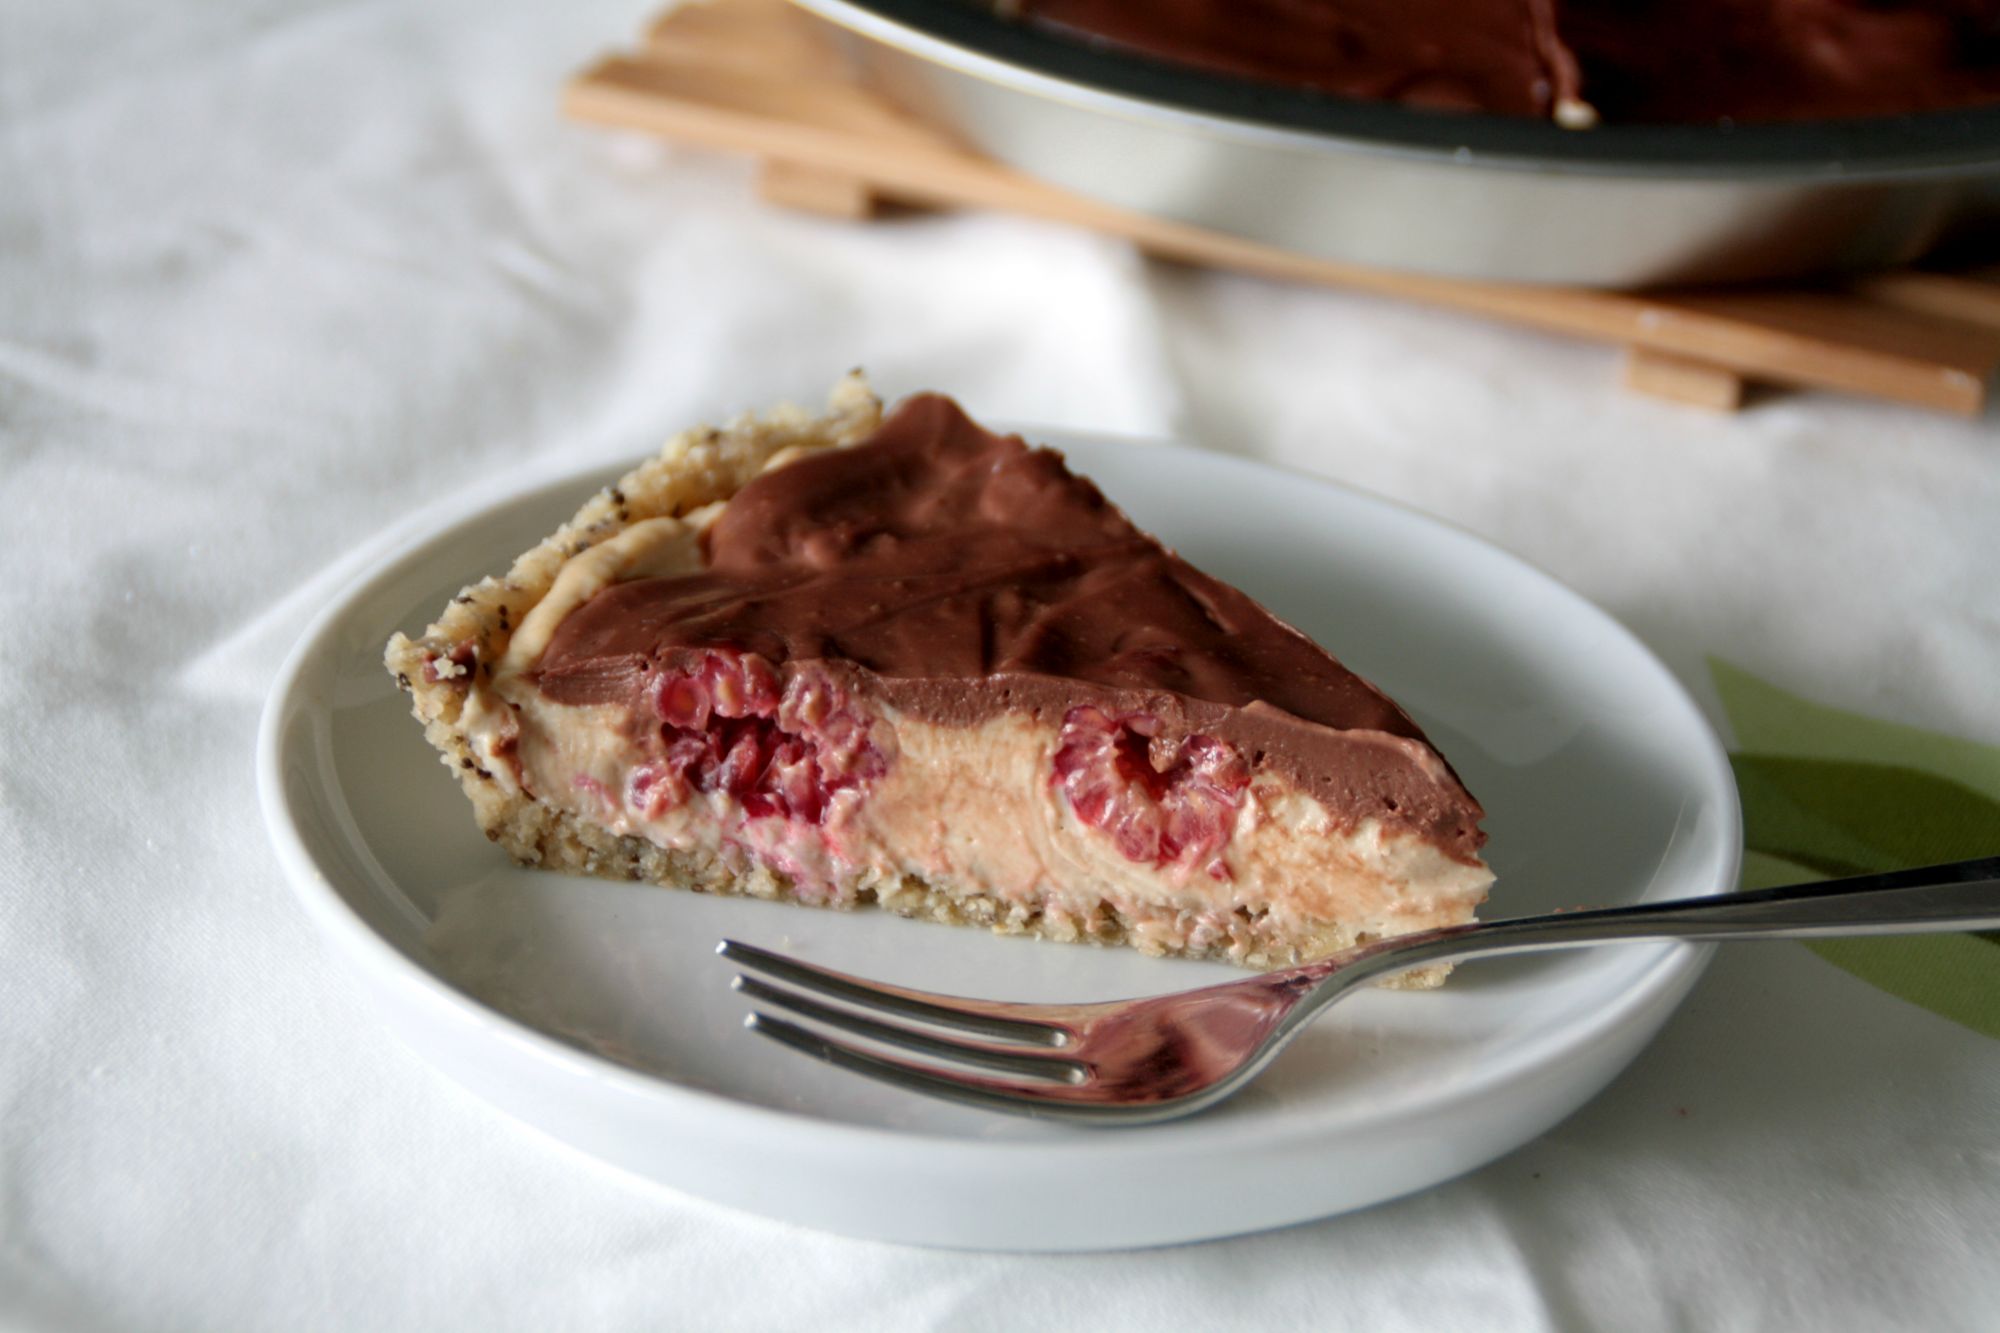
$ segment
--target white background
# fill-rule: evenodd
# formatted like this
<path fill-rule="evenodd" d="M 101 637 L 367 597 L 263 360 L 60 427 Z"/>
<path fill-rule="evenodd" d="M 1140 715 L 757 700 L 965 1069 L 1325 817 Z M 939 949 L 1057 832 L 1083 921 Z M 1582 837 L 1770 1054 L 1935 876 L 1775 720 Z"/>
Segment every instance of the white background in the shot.
<path fill-rule="evenodd" d="M 1992 1042 L 1877 993 L 1793 945 L 1725 952 L 1667 1034 L 1604 1096 L 1542 1140 L 1464 1181 L 1360 1215 L 1253 1238 L 1159 1252 L 1066 1258 L 941 1254 L 831 1238 L 723 1211 L 630 1181 L 512 1125 L 385 1038 L 287 893 L 262 834 L 250 779 L 253 728 L 272 670 L 370 535 L 456 486 L 633 452 L 673 428 L 788 397 L 815 403 L 841 370 L 862 363 L 889 394 L 938 386 L 983 415 L 1169 437 L 1298 466 L 1403 500 L 1476 530 L 1552 571 L 1631 625 L 1700 693 L 1710 653 L 1830 704 L 2000 742 L 2000 431 L 1894 407 L 1799 396 L 1719 419 L 1621 394 L 1613 353 L 1386 302 L 1146 264 L 1113 242 L 994 216 L 915 217 L 864 227 L 770 213 L 753 203 L 747 165 L 561 124 L 553 109 L 562 76 L 639 29 L 647 5 L 249 0 L 178 6 L 0 1 L 0 21 L 0 1324 L 30 1329 L 653 1328 L 1980 1328 L 2000 1305 L 2000 1055 Z"/>

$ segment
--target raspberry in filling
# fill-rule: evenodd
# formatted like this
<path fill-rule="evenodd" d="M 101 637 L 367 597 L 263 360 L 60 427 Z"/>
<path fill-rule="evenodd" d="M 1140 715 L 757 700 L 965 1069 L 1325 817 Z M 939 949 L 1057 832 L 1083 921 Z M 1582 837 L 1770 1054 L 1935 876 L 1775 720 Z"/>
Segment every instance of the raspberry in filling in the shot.
<path fill-rule="evenodd" d="M 1204 866 L 1213 877 L 1226 880 L 1231 872 L 1218 854 L 1228 842 L 1249 781 L 1248 767 L 1232 745 L 1208 736 L 1194 734 L 1174 742 L 1160 736 L 1159 719 L 1143 713 L 1113 717 L 1095 706 L 1073 706 L 1065 715 L 1053 758 L 1051 780 L 1064 794 L 1079 821 L 1108 835 L 1127 860 L 1157 866 L 1175 863 Z"/>
<path fill-rule="evenodd" d="M 825 674 L 805 668 L 784 683 L 764 657 L 726 650 L 708 650 L 676 669 L 660 671 L 645 693 L 656 717 L 656 756 L 634 768 L 626 784 L 627 805 L 652 820 L 686 803 L 695 793 L 718 793 L 738 802 L 747 818 L 779 817 L 809 824 L 824 824 L 840 792 L 862 790 L 887 770 L 887 759 L 871 724 Z"/>

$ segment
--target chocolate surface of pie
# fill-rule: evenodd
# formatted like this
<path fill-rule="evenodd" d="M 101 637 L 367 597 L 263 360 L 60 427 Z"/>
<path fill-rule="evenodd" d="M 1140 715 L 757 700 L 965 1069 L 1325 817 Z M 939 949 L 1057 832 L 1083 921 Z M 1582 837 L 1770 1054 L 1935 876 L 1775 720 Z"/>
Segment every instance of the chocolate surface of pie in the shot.
<path fill-rule="evenodd" d="M 1578 127 L 1594 123 L 1737 123 L 1889 116 L 2000 103 L 2000 0 L 1012 0 L 1004 8 L 1029 23 L 1078 39 L 1215 72 L 1337 95 L 1446 109 L 1553 118 Z"/>

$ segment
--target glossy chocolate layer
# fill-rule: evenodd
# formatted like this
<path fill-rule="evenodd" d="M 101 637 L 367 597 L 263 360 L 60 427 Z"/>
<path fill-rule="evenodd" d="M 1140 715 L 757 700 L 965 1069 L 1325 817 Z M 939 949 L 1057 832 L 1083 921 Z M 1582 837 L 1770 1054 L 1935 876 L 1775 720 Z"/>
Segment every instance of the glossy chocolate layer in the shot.
<path fill-rule="evenodd" d="M 636 702 L 652 672 L 705 647 L 728 646 L 784 666 L 807 662 L 859 678 L 857 686 L 903 711 L 943 725 L 969 724 L 1006 712 L 1032 712 L 1055 724 L 1068 706 L 1090 701 L 1116 714 L 1151 716 L 1167 739 L 1200 732 L 1233 742 L 1253 764 L 1286 773 L 1348 822 L 1371 815 L 1422 833 L 1462 859 L 1476 854 L 1480 810 L 1402 709 L 1243 593 L 1200 572 L 1140 530 L 1054 452 L 983 431 L 947 398 L 926 395 L 907 400 L 865 444 L 806 457 L 743 487 L 707 533 L 702 573 L 617 583 L 586 602 L 559 626 L 536 668 L 541 692 L 563 703 Z"/>
<path fill-rule="evenodd" d="M 1892 115 L 2000 102 L 2000 0 L 1558 0 L 1558 28 L 1584 71 L 1583 94 L 1609 122 L 1777 121 Z"/>
<path fill-rule="evenodd" d="M 1462 110 L 1482 110 L 1522 115 L 1549 115 L 1556 97 L 1568 93 L 1547 16 L 1552 0 L 1187 0 L 1024 0 L 1019 11 L 1039 24 L 1185 64 L 1348 96 Z"/>
<path fill-rule="evenodd" d="M 1353 0 L 1020 0 L 1009 7 L 1041 26 L 1195 67 L 1346 96 L 1506 114 L 1544 116 L 1563 101 L 1588 103 L 1606 120 L 1630 123 L 1805 120 L 1895 114 L 2000 102 L 2000 0 Z"/>

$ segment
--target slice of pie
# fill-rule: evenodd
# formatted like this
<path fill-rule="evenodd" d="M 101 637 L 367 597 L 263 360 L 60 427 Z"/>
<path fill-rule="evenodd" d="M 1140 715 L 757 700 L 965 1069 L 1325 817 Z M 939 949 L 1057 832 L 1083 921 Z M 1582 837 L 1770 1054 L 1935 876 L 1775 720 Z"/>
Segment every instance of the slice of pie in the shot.
<path fill-rule="evenodd" d="M 465 589 L 421 638 L 394 637 L 385 658 L 492 839 L 526 865 L 824 906 L 877 905 L 906 916 L 1270 967 L 1382 936 L 1469 919 L 1492 879 L 1479 857 L 1481 808 L 1400 707 L 1243 593 L 1198 571 L 1139 529 L 1056 453 L 984 431 L 946 397 L 913 396 L 887 416 L 862 381 L 849 378 L 822 419 L 791 410 L 678 437 L 501 575 Z"/>

